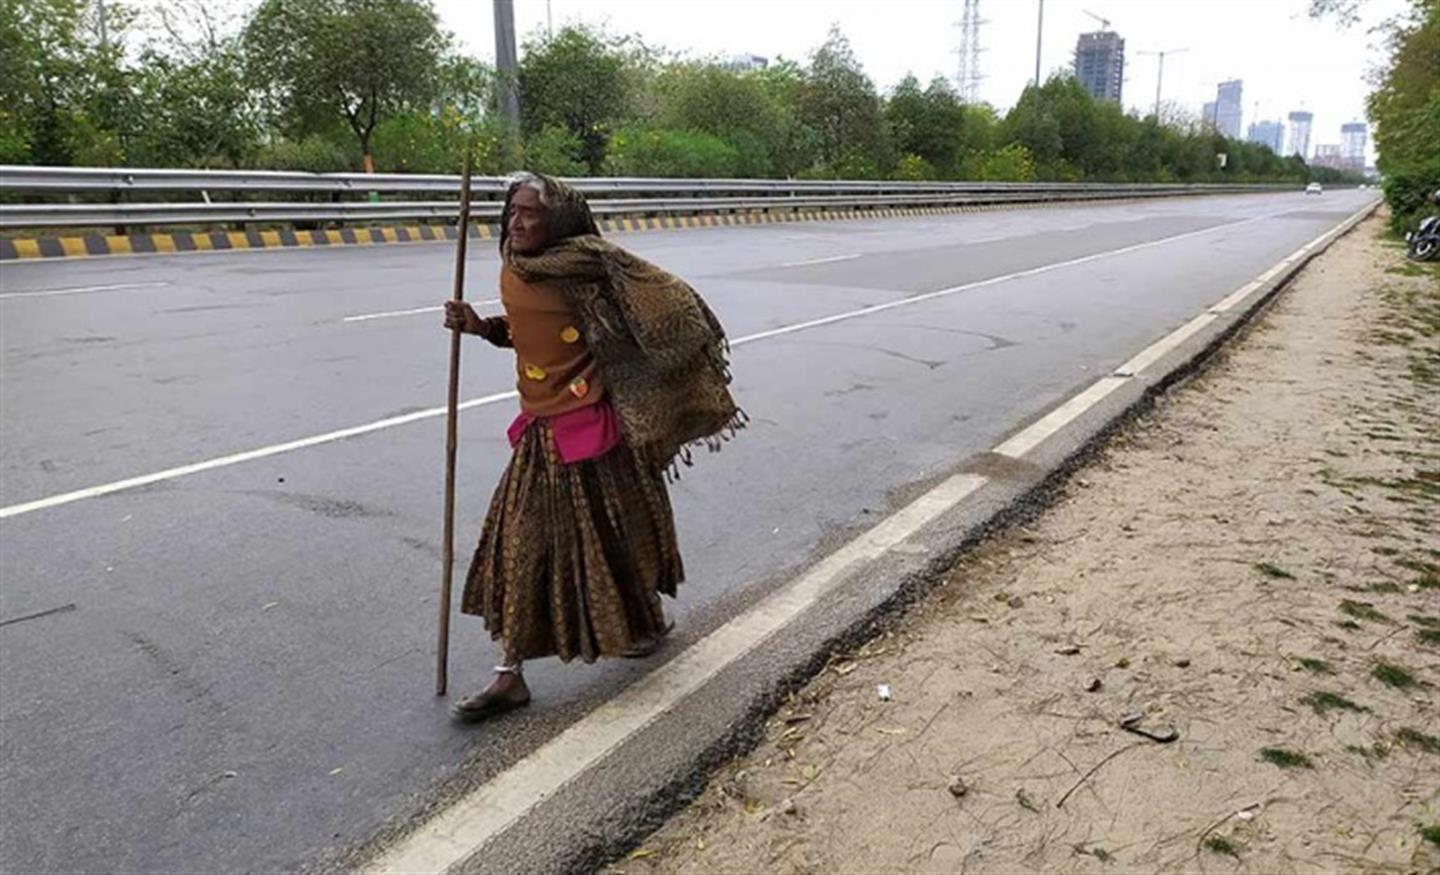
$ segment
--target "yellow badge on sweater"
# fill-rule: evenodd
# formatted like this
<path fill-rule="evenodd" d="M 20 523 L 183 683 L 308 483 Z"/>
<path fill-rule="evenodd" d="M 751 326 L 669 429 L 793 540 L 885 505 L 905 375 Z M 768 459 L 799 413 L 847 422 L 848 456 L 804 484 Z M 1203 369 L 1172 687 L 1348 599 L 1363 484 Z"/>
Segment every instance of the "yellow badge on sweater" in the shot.
<path fill-rule="evenodd" d="M 562 331 L 560 336 L 563 342 L 567 344 L 573 344 L 579 341 L 580 337 L 579 331 L 574 326 L 567 326 Z"/>
<path fill-rule="evenodd" d="M 534 381 L 544 381 L 548 375 L 545 370 L 533 364 L 526 364 L 524 367 L 524 373 L 526 377 Z"/>

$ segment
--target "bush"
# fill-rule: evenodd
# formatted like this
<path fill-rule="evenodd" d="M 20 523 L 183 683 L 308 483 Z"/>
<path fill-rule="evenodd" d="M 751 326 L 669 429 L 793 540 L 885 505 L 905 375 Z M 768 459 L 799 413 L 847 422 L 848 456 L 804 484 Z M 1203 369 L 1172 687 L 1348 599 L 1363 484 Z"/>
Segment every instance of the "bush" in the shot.
<path fill-rule="evenodd" d="M 29 163 L 31 156 L 31 146 L 27 132 L 6 125 L 2 114 L 0 114 L 0 164 L 24 164 Z"/>
<path fill-rule="evenodd" d="M 343 172 L 355 168 L 355 163 L 347 150 L 330 140 L 317 135 L 312 135 L 297 142 L 283 139 L 272 142 L 260 148 L 253 160 L 252 165 L 255 169 L 319 172 Z"/>
<path fill-rule="evenodd" d="M 739 165 L 739 154 L 735 147 L 714 136 L 698 132 L 632 127 L 617 133 L 611 140 L 605 166 L 606 173 L 621 176 L 662 177 L 733 177 Z"/>
<path fill-rule="evenodd" d="M 843 154 L 834 164 L 827 168 L 826 175 L 831 179 L 875 180 L 883 178 L 876 160 L 872 157 L 859 150 L 851 150 Z"/>
<path fill-rule="evenodd" d="M 460 170 L 468 135 L 458 115 L 449 111 L 438 116 L 425 113 L 411 112 L 390 117 L 377 126 L 372 139 L 372 151 L 377 172 L 412 173 L 455 173 Z"/>
<path fill-rule="evenodd" d="M 1435 208 L 1430 199 L 1440 187 L 1440 155 L 1429 163 L 1390 168 L 1383 180 L 1383 191 L 1391 210 L 1391 229 L 1401 234 L 1413 229 L 1420 217 L 1431 214 Z"/>
<path fill-rule="evenodd" d="M 556 176 L 569 177 L 585 175 L 589 167 L 583 160 L 584 146 L 580 138 L 565 128 L 558 126 L 548 126 L 525 144 L 524 164 L 527 170 Z"/>
<path fill-rule="evenodd" d="M 984 181 L 1029 182 L 1035 180 L 1035 163 L 1028 148 L 1018 143 L 1011 143 L 1003 148 L 982 155 L 976 163 L 972 177 Z"/>
<path fill-rule="evenodd" d="M 923 181 L 937 179 L 938 175 L 934 166 L 928 161 L 918 155 L 908 154 L 902 157 L 893 176 L 896 180 L 909 181 Z"/>

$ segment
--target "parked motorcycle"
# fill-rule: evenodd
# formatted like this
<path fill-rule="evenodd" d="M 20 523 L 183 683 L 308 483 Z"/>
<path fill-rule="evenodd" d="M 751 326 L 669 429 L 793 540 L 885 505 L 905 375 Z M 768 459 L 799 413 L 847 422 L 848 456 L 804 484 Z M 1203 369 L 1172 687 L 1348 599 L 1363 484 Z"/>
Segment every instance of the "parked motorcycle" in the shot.
<path fill-rule="evenodd" d="M 1409 258 L 1418 261 L 1427 261 L 1440 260 L 1440 216 L 1430 216 L 1422 220 L 1417 230 L 1406 234 Z M 1440 190 L 1437 190 L 1432 199 L 1440 206 Z"/>

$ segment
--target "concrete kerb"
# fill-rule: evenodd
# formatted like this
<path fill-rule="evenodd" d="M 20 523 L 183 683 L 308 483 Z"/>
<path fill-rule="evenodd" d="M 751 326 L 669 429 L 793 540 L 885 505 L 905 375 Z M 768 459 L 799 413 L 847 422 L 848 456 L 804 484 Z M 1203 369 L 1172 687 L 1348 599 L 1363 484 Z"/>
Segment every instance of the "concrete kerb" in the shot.
<path fill-rule="evenodd" d="M 453 242 L 457 231 L 452 224 L 415 224 L 363 226 L 311 230 L 281 229 L 237 231 L 181 231 L 122 234 L 97 234 L 0 237 L 0 262 L 19 261 L 249 251 Z M 1124 204 L 1157 200 L 1155 196 L 1043 201 L 1020 201 L 938 207 L 829 209 L 820 208 L 786 209 L 782 205 L 765 211 L 619 216 L 598 219 L 602 232 L 609 234 L 800 222 L 938 216 L 1005 210 Z M 471 237 L 481 240 L 498 239 L 499 229 L 495 223 L 472 224 Z M 1223 196 L 1204 193 L 1172 196 L 1199 197 Z"/>
<path fill-rule="evenodd" d="M 659 824 L 690 801 L 716 765 L 754 746 L 766 719 L 788 694 L 823 670 L 835 653 L 869 639 L 944 580 L 959 557 L 996 531 L 1034 517 L 1049 505 L 1068 476 L 1101 449 L 1112 434 L 1150 407 L 1165 389 L 1203 368 L 1219 348 L 1250 322 L 1307 263 L 1378 208 L 1376 201 L 1301 248 L 1269 271 L 1205 311 L 1213 317 L 1137 369 L 1104 396 L 1040 440 L 1019 459 L 991 451 L 966 460 L 918 490 L 970 476 L 983 479 L 957 503 L 872 559 L 845 567 L 821 599 L 723 667 L 671 707 L 625 737 L 579 773 L 521 811 L 468 854 L 457 848 L 452 870 L 469 873 L 526 871 L 551 872 L 587 870 L 622 856 Z M 395 849 L 418 840 L 426 826 L 372 859 L 369 871 L 430 871 L 438 867 L 396 868 Z M 800 580 L 831 558 L 825 557 L 801 574 Z M 1046 417 L 1019 430 L 1023 434 Z"/>

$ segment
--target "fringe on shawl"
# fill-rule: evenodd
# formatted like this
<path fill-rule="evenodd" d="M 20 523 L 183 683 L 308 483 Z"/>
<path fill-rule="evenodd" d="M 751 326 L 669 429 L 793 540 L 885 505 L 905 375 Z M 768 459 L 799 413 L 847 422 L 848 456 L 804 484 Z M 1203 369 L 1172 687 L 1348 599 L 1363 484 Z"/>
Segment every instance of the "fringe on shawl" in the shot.
<path fill-rule="evenodd" d="M 694 463 L 693 450 L 703 447 L 711 453 L 719 453 L 725 444 L 737 437 L 739 432 L 747 428 L 751 420 L 750 416 L 743 409 L 737 407 L 735 412 L 719 432 L 708 437 L 695 440 L 682 447 L 676 455 L 663 469 L 666 482 L 673 484 L 681 479 L 682 467 L 692 467 Z"/>

